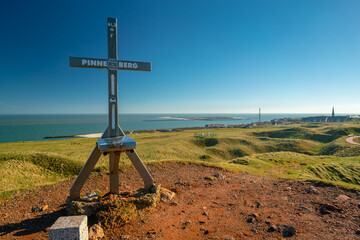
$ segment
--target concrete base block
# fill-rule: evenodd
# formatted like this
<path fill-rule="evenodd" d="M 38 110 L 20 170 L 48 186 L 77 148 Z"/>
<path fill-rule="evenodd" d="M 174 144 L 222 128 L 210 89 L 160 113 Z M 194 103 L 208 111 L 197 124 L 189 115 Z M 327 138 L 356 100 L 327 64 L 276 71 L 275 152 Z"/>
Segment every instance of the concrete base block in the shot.
<path fill-rule="evenodd" d="M 61 217 L 57 219 L 57 220 L 52 226 L 49 231 L 49 239 L 54 240 L 63 240 L 67 239 L 76 240 L 88 240 L 87 215 L 81 215 L 79 216 L 75 216 Z"/>

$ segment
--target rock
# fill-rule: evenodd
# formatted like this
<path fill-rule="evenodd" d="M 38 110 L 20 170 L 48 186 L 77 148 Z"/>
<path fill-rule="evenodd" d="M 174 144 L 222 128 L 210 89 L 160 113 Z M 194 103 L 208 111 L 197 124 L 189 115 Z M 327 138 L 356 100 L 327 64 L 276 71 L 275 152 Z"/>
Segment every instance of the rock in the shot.
<path fill-rule="evenodd" d="M 233 237 L 226 237 L 225 240 L 237 240 Z"/>
<path fill-rule="evenodd" d="M 207 212 L 203 212 L 202 215 L 207 216 L 208 216 L 208 213 Z"/>
<path fill-rule="evenodd" d="M 253 223 L 257 220 L 255 218 L 251 217 L 248 219 L 247 218 L 247 223 Z"/>
<path fill-rule="evenodd" d="M 281 199 L 285 201 L 289 199 L 285 196 L 281 198 Z"/>
<path fill-rule="evenodd" d="M 48 231 L 49 233 L 50 227 L 48 227 L 44 229 L 43 232 L 47 233 Z"/>
<path fill-rule="evenodd" d="M 342 202 L 347 200 L 351 198 L 345 195 L 340 195 L 334 199 L 337 201 Z"/>
<path fill-rule="evenodd" d="M 156 207 L 158 203 L 160 200 L 160 193 L 161 185 L 159 184 L 155 185 L 149 191 L 142 189 L 136 194 L 137 198 L 133 201 L 137 208 L 140 209 L 146 208 L 149 207 Z"/>
<path fill-rule="evenodd" d="M 48 209 L 48 205 L 44 205 L 41 209 L 42 211 L 46 211 Z"/>
<path fill-rule="evenodd" d="M 174 206 L 178 206 L 180 204 L 177 202 L 171 202 L 170 205 Z"/>
<path fill-rule="evenodd" d="M 289 237 L 291 237 L 295 235 L 296 231 L 295 227 L 284 225 L 283 226 L 282 236 L 286 238 Z"/>
<path fill-rule="evenodd" d="M 88 238 L 87 217 L 88 216 L 83 215 L 81 216 L 76 216 L 62 217 L 58 218 L 54 224 L 51 227 L 49 231 L 49 238 L 50 240 L 61 239 L 70 239 L 87 240 Z"/>
<path fill-rule="evenodd" d="M 225 176 L 219 173 L 217 173 L 213 175 L 215 178 L 220 179 L 224 179 L 225 177 Z"/>
<path fill-rule="evenodd" d="M 293 189 L 291 187 L 287 187 L 286 186 L 285 191 L 291 191 Z"/>
<path fill-rule="evenodd" d="M 259 203 L 261 202 L 256 202 L 256 208 L 258 208 L 263 207 L 263 204 Z"/>
<path fill-rule="evenodd" d="M 270 228 L 266 231 L 271 232 L 273 232 L 278 230 L 278 227 L 276 225 L 272 224 L 270 224 L 269 227 Z"/>
<path fill-rule="evenodd" d="M 130 236 L 128 235 L 123 235 L 119 237 L 121 238 L 119 239 L 125 239 L 123 240 L 127 239 L 130 239 Z"/>
<path fill-rule="evenodd" d="M 257 234 L 257 233 L 256 229 L 251 229 L 252 232 L 256 234 Z"/>
<path fill-rule="evenodd" d="M 310 212 L 312 211 L 310 209 L 303 206 L 299 206 L 299 208 Z"/>
<path fill-rule="evenodd" d="M 147 234 L 152 235 L 156 235 L 157 233 L 158 232 L 154 229 L 150 229 L 152 230 L 147 231 Z"/>
<path fill-rule="evenodd" d="M 339 208 L 335 206 L 328 204 L 324 204 L 320 209 L 320 213 L 323 214 L 330 214 L 330 211 L 335 212 L 342 212 L 342 209 Z"/>
<path fill-rule="evenodd" d="M 358 230 L 356 231 L 355 232 L 356 235 L 360 235 L 360 230 Z"/>
<path fill-rule="evenodd" d="M 153 238 L 156 238 L 156 235 L 157 233 L 155 229 L 153 229 L 149 230 L 146 234 L 147 234 L 147 238 L 151 238 L 149 239 Z"/>
<path fill-rule="evenodd" d="M 307 192 L 313 194 L 319 194 L 320 192 L 318 189 L 313 186 L 310 186 Z"/>
<path fill-rule="evenodd" d="M 203 179 L 207 180 L 211 180 L 224 179 L 225 177 L 225 176 L 219 173 L 216 173 L 216 174 L 209 176 L 207 176 Z"/>
<path fill-rule="evenodd" d="M 183 224 L 183 229 L 188 228 L 191 224 L 192 222 L 189 220 L 188 220 L 184 223 Z"/>
<path fill-rule="evenodd" d="M 216 180 L 217 178 L 213 176 L 207 176 L 203 179 L 208 180 Z"/>
<path fill-rule="evenodd" d="M 90 216 L 96 214 L 100 207 L 100 203 L 98 202 L 85 202 L 81 200 L 77 200 L 71 201 L 69 197 L 68 198 L 66 204 L 66 209 L 67 211 L 69 216 L 78 215 L 85 215 Z"/>
<path fill-rule="evenodd" d="M 160 195 L 161 201 L 166 202 L 171 201 L 172 199 L 175 195 L 175 193 L 167 189 L 161 187 L 160 191 Z"/>
<path fill-rule="evenodd" d="M 96 192 L 92 192 L 87 194 L 82 198 L 81 198 L 83 201 L 88 202 L 92 202 L 97 201 L 99 200 L 101 196 L 95 193 Z"/>
<path fill-rule="evenodd" d="M 99 224 L 94 224 L 89 230 L 89 235 L 88 233 L 89 240 L 95 240 L 100 239 L 104 237 L 104 232 L 102 228 Z"/>
<path fill-rule="evenodd" d="M 255 218 L 258 218 L 260 215 L 258 213 L 254 213 L 254 214 L 249 215 L 253 217 Z"/>
<path fill-rule="evenodd" d="M 41 212 L 42 210 L 42 208 L 38 207 L 33 207 L 31 210 L 31 212 Z"/>

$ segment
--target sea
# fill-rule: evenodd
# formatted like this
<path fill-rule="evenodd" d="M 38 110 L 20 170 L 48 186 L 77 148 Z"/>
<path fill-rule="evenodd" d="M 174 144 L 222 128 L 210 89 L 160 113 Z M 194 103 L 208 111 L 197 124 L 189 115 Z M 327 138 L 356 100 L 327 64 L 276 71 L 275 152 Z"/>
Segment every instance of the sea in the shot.
<path fill-rule="evenodd" d="M 108 118 L 107 114 L 54 114 L 50 115 L 42 114 L 36 115 L 0 115 L 0 143 L 26 141 L 42 141 L 46 137 L 61 136 L 76 135 L 96 133 L 100 133 L 104 132 L 108 124 Z M 207 124 L 223 124 L 227 125 L 246 124 L 258 121 L 258 114 L 119 114 L 119 124 L 124 131 L 163 129 L 169 129 L 187 127 L 203 127 Z M 290 117 L 290 118 L 325 115 L 323 114 L 261 114 L 261 121 L 269 121 L 276 118 Z M 215 120 L 199 120 L 185 119 L 188 117 L 230 117 L 233 119 Z"/>

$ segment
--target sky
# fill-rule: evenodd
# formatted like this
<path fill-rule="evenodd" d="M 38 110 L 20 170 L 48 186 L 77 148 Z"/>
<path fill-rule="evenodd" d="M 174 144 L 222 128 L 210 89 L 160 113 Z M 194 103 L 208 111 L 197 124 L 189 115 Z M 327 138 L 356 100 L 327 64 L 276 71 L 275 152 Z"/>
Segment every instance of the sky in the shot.
<path fill-rule="evenodd" d="M 260 107 L 263 113 L 330 113 L 333 106 L 338 113 L 360 113 L 360 1 L 356 0 L 246 0 L 180 0 L 76 1 L 34 1 L 2 0 L 0 4 L 0 114 L 28 114 L 107 113 L 107 70 L 101 69 L 69 68 L 69 56 L 80 57 L 107 58 L 107 17 L 118 18 L 118 55 L 121 60 L 152 62 L 152 72 L 118 71 L 119 90 L 119 113 L 256 113 Z"/>

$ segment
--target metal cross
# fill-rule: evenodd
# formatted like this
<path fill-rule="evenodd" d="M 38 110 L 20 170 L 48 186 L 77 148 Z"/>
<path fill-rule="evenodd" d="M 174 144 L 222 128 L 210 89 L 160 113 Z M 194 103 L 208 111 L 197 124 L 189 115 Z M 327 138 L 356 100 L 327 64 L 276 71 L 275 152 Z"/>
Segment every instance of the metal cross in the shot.
<path fill-rule="evenodd" d="M 101 138 L 117 137 L 120 136 L 124 136 L 124 132 L 122 130 L 119 125 L 118 116 L 118 103 L 117 70 L 149 71 L 151 71 L 151 63 L 147 62 L 142 62 L 128 61 L 118 60 L 117 32 L 117 18 L 108 18 L 107 23 L 108 47 L 108 59 L 87 58 L 75 57 L 69 57 L 69 66 L 74 67 L 91 68 L 108 69 L 108 85 L 109 91 L 108 108 L 109 106 L 108 112 L 109 114 L 108 127 Z"/>
<path fill-rule="evenodd" d="M 110 182 L 110 192 L 115 194 L 119 193 L 119 184 L 118 166 L 121 152 L 125 152 L 142 178 L 146 189 L 150 189 L 154 185 L 154 180 L 144 165 L 135 151 L 136 143 L 133 139 L 125 135 L 119 125 L 118 116 L 118 100 L 117 77 L 117 70 L 151 71 L 151 63 L 145 62 L 126 61 L 118 60 L 117 37 L 117 18 L 107 18 L 107 25 L 108 47 L 108 59 L 87 58 L 73 57 L 69 57 L 69 66 L 74 67 L 91 68 L 108 69 L 108 105 L 109 119 L 108 126 L 106 130 L 98 141 L 93 151 L 70 189 L 70 199 L 73 200 L 80 198 L 80 191 L 85 182 L 99 159 L 102 153 L 109 154 Z"/>

